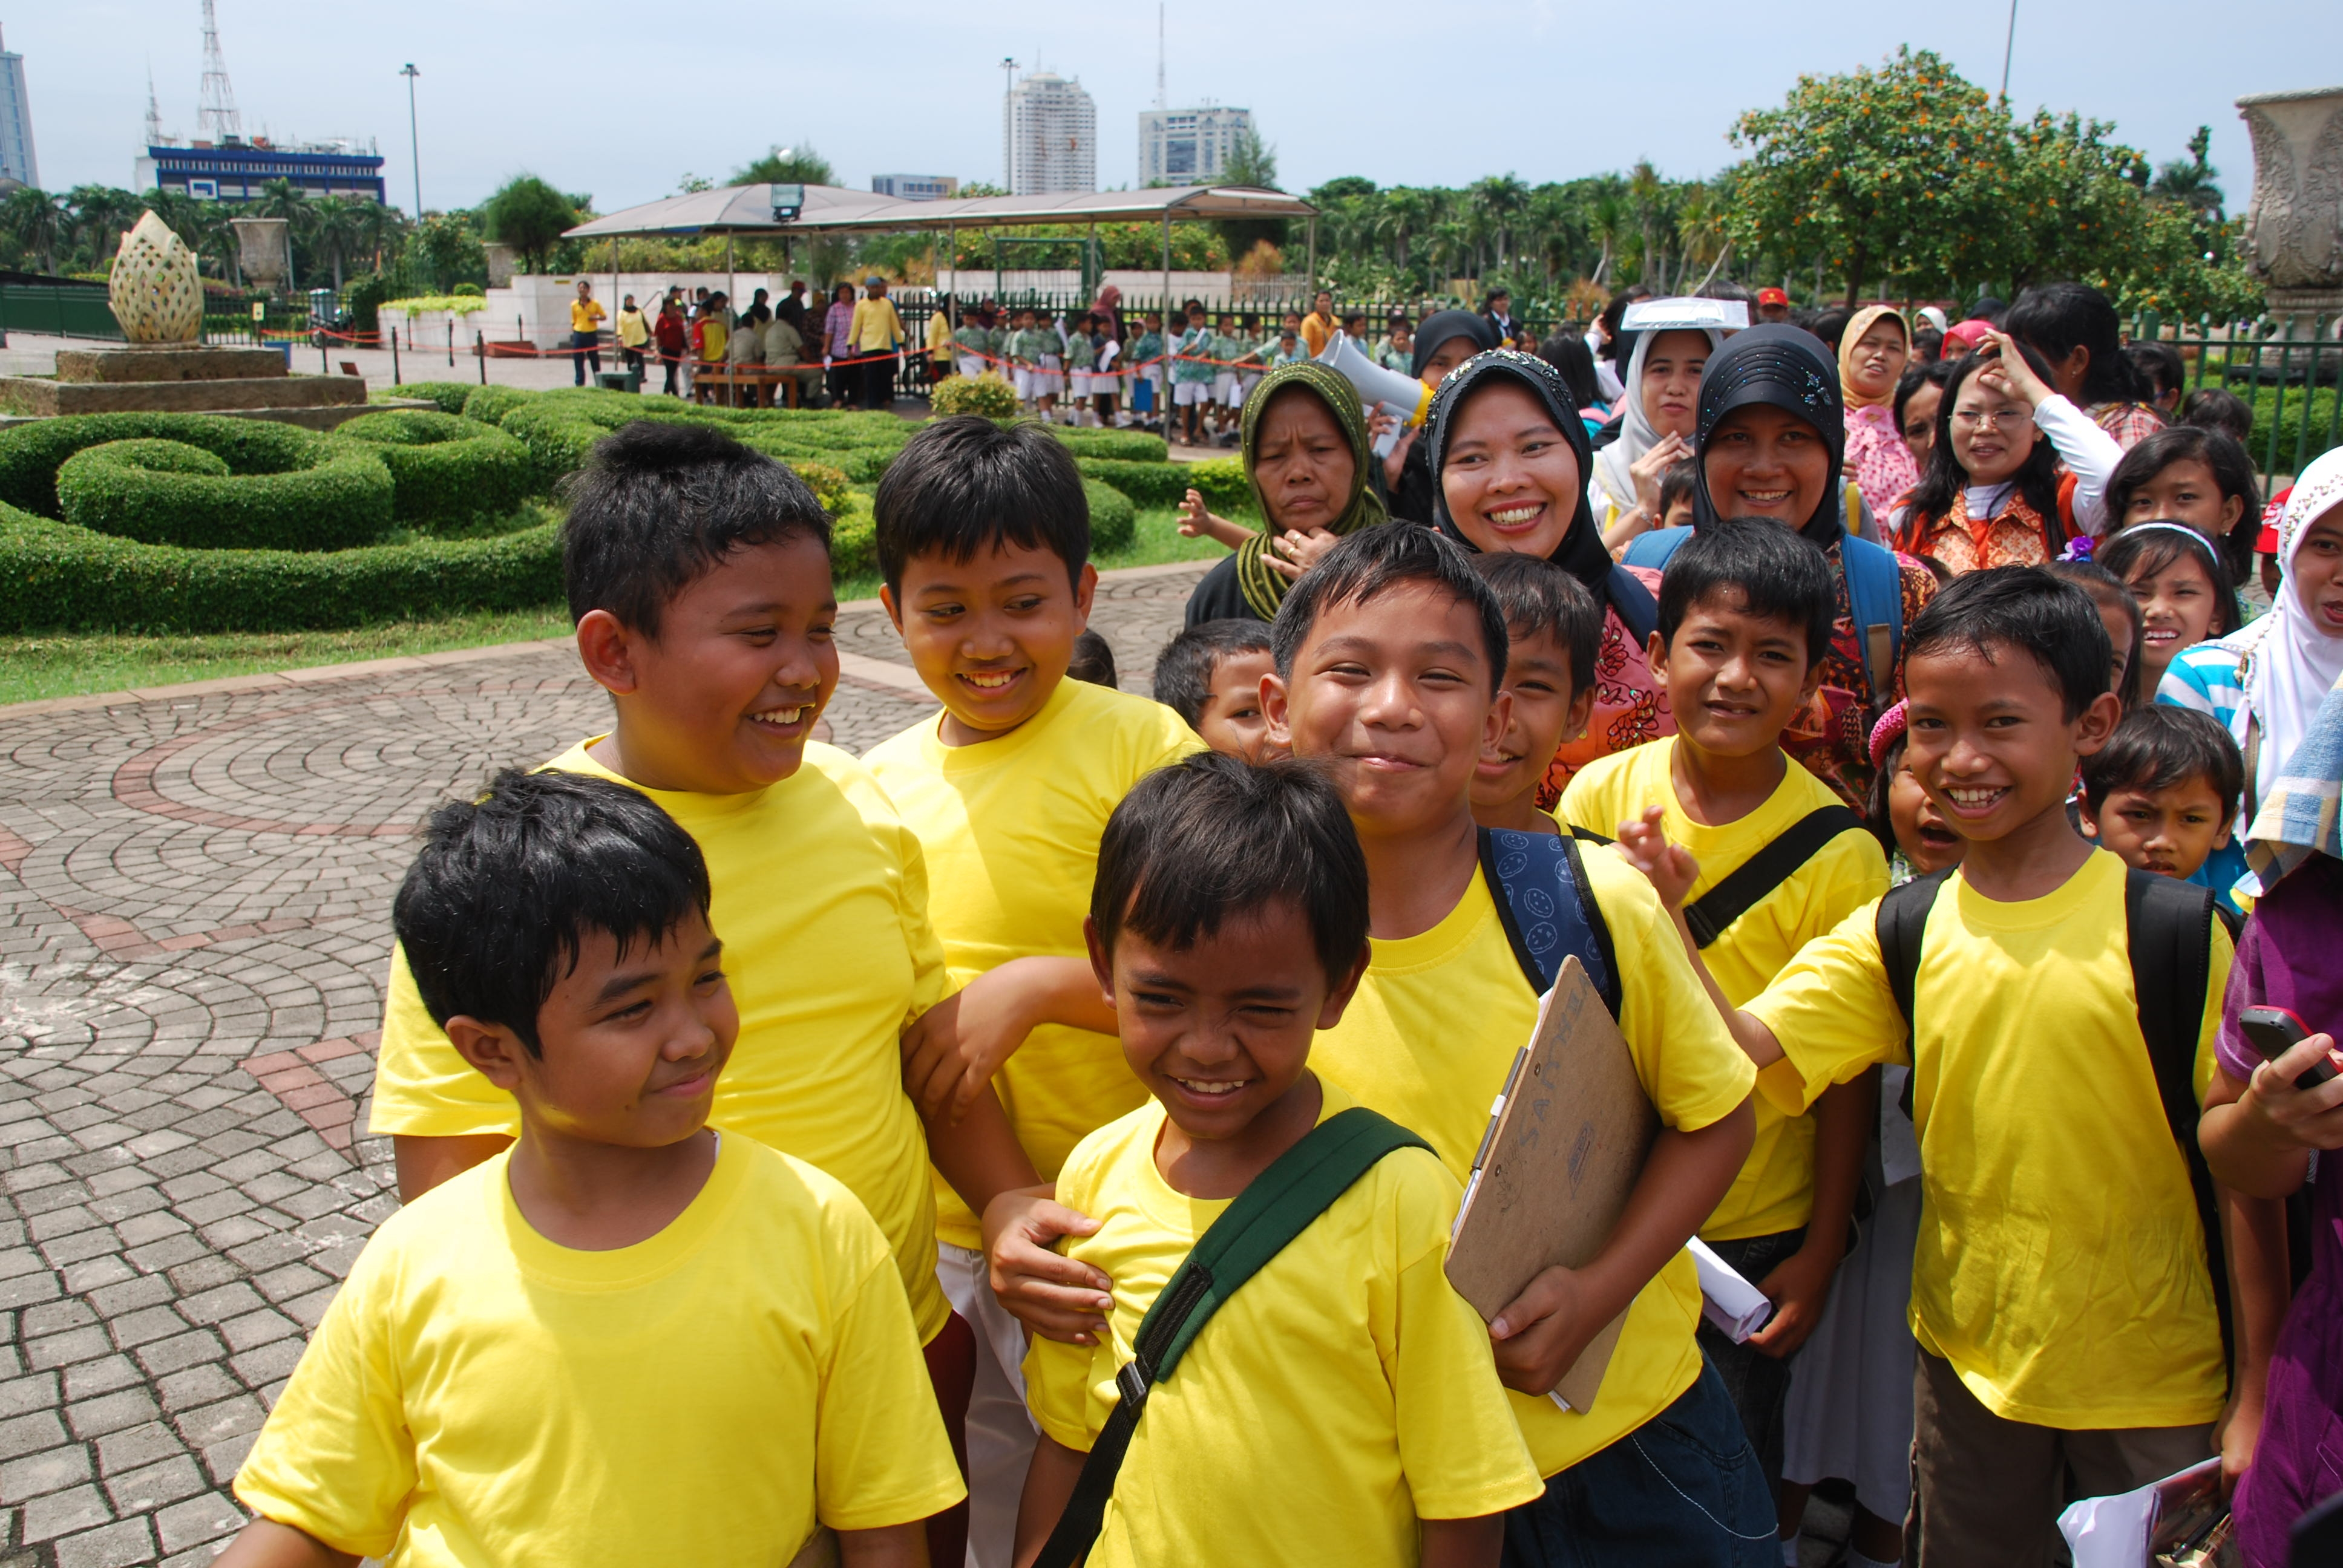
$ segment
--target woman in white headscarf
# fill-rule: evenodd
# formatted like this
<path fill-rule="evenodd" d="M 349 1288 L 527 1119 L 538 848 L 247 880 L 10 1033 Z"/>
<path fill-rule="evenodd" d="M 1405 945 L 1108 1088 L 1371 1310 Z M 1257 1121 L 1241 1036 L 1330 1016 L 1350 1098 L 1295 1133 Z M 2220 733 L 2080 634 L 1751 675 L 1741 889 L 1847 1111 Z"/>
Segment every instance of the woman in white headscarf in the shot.
<path fill-rule="evenodd" d="M 1616 437 L 1596 452 L 1588 495 L 1605 545 L 1614 551 L 1637 534 L 1657 526 L 1660 482 L 1670 466 L 1692 458 L 1700 379 L 1708 358 L 1722 346 L 1722 334 L 1709 329 L 1668 328 L 1643 332 L 1634 345 L 1625 382 L 1623 416 Z"/>

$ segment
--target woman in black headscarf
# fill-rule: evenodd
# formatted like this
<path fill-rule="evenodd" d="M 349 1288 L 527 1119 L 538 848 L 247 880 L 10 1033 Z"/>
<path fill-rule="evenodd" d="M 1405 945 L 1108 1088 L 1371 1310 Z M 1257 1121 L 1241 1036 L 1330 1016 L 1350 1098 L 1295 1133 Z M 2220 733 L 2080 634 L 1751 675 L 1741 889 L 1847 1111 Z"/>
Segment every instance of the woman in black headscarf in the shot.
<path fill-rule="evenodd" d="M 1674 731 L 1665 695 L 1648 667 L 1645 640 L 1655 621 L 1657 574 L 1615 566 L 1603 542 L 1587 499 L 1585 479 L 1592 459 L 1589 437 L 1559 369 L 1531 355 L 1501 348 L 1476 356 L 1445 377 L 1433 401 L 1425 444 L 1429 469 L 1436 483 L 1432 526 L 1470 550 L 1532 554 L 1552 560 L 1584 583 L 1605 610 L 1598 654 L 1595 706 L 1586 732 L 1566 739 L 1548 772 L 1540 802 L 1556 799 L 1572 773 L 1594 759 Z"/>
<path fill-rule="evenodd" d="M 1883 668 L 1878 692 L 1866 674 L 1872 642 L 1882 642 L 1877 662 L 1889 663 L 1885 642 L 1856 628 L 1847 579 L 1846 551 L 1881 549 L 1865 538 L 1847 544 L 1844 510 L 1852 504 L 1858 520 L 1867 517 L 1857 493 L 1851 503 L 1843 474 L 1845 424 L 1837 368 L 1815 337 L 1795 326 L 1767 324 L 1734 335 L 1707 364 L 1700 385 L 1695 431 L 1694 526 L 1721 518 L 1767 517 L 1792 528 L 1825 551 L 1834 567 L 1837 617 L 1815 695 L 1783 733 L 1782 746 L 1859 810 L 1867 799 L 1874 772 L 1867 744 L 1871 722 L 1893 699 L 1894 671 Z M 1895 557 L 1905 625 L 1933 597 L 1936 582 L 1925 567 L 1909 557 Z"/>
<path fill-rule="evenodd" d="M 1461 309 L 1439 311 L 1426 317 L 1415 333 L 1411 373 L 1420 381 L 1436 387 L 1449 372 L 1476 354 L 1498 347 L 1494 331 L 1486 318 L 1476 313 Z M 1394 518 L 1423 524 L 1432 518 L 1437 500 L 1422 431 L 1413 428 L 1403 436 L 1383 465 L 1390 513 Z"/>

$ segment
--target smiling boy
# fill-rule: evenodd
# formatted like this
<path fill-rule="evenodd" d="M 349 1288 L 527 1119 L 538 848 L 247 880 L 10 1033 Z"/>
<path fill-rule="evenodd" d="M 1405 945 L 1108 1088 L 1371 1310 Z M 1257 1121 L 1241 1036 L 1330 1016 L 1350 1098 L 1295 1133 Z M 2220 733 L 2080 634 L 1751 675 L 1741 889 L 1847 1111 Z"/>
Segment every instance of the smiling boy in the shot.
<path fill-rule="evenodd" d="M 1083 1140 L 1058 1175 L 1057 1198 L 1100 1221 L 1066 1252 L 1117 1281 L 1111 1332 L 1084 1346 L 1036 1339 L 1027 1362 L 1029 1397 L 1042 1429 L 1020 1510 L 1020 1564 L 1031 1563 L 1059 1518 L 1112 1410 L 1141 1322 L 1202 1236 L 1282 1155 L 1355 1102 L 1310 1070 L 1312 1036 L 1340 1020 L 1366 962 L 1367 869 L 1339 797 L 1313 769 L 1289 762 L 1257 768 L 1208 753 L 1151 776 L 1117 809 L 1105 833 L 1086 935 L 1097 983 L 1114 1010 L 1128 1067 L 1154 1101 Z M 1323 1562 L 1495 1568 L 1504 1511 L 1541 1490 L 1493 1369 L 1485 1329 L 1442 1273 L 1460 1186 L 1436 1158 L 1417 1145 L 1388 1152 L 1224 1301 L 1172 1369 L 1150 1390 L 1088 1562 L 1096 1564 Z"/>
<path fill-rule="evenodd" d="M 1021 1392 L 1022 1330 L 999 1308 L 985 1280 L 978 1214 L 998 1191 L 1050 1178 L 1081 1138 L 1134 1108 L 1144 1095 L 1125 1069 L 1088 963 L 1081 933 L 1100 837 L 1113 809 L 1142 776 L 1202 747 L 1177 715 L 1145 698 L 1065 678 L 1095 590 L 1086 498 L 1071 449 L 1037 424 L 1001 427 L 972 416 L 935 420 L 912 437 L 881 479 L 874 508 L 882 599 L 917 671 L 944 709 L 873 749 L 865 759 L 921 844 L 930 879 L 930 910 L 952 980 L 969 988 L 922 1015 L 903 1039 L 904 1074 L 932 1128 L 980 1108 L 997 1083 L 1015 1143 L 980 1169 L 946 1167 L 937 1195 L 938 1271 L 947 1294 L 981 1337 L 970 1421 L 973 1547 L 985 1568 L 1007 1563 L 1017 1488 L 1034 1434 Z"/>
<path fill-rule="evenodd" d="M 694 840 L 639 791 L 570 772 L 506 772 L 478 802 L 443 807 L 397 896 L 393 922 L 430 1017 L 468 1064 L 519 1105 L 518 1141 L 393 1215 L 375 1232 L 320 1324 L 236 1478 L 237 1496 L 259 1515 L 218 1560 L 233 1568 L 317 1568 L 379 1555 L 394 1564 L 614 1562 L 782 1563 L 825 1527 L 853 1568 L 925 1563 L 920 1520 L 950 1509 L 962 1492 L 886 1239 L 849 1191 L 815 1167 L 706 1124 L 741 1023 L 710 918 L 709 875 Z"/>
<path fill-rule="evenodd" d="M 1506 622 L 1509 642 L 1503 694 L 1510 700 L 1504 733 L 1477 761 L 1471 794 L 1474 819 L 1482 827 L 1551 834 L 1562 831 L 1554 817 L 1538 807 L 1538 798 L 1554 758 L 1565 740 L 1584 733 L 1595 697 L 1595 667 L 1604 612 L 1586 588 L 1571 574 L 1544 558 L 1513 553 L 1474 555 L 1471 563 L 1489 585 Z"/>
<path fill-rule="evenodd" d="M 2085 1496 L 2127 1492 L 2205 1458 L 2227 1386 L 2207 1238 L 2145 1038 L 2127 945 L 2127 866 L 2077 835 L 2065 807 L 2077 761 L 2104 749 L 2120 714 L 2107 683 L 2109 640 L 2088 597 L 2041 569 L 2011 566 L 1957 578 L 1909 628 L 1906 669 L 1910 726 L 1905 765 L 1967 845 L 1959 867 L 1930 882 L 1907 1018 L 1883 956 L 1879 906 L 1863 908 L 1807 948 L 1730 1023 L 1762 1073 L 1759 1090 L 1788 1112 L 1879 1062 L 1911 1062 L 1923 1186 L 1910 1312 L 1922 1353 L 1916 1377 L 1915 1495 L 1906 1546 L 1928 1564 L 2046 1563 L 2068 1471 Z M 2231 948 L 2226 930 L 2206 919 L 2204 1008 L 2197 1027 L 2196 1092 L 2208 1081 Z M 1652 866 L 1675 859 L 1642 830 L 1624 836 Z"/>
<path fill-rule="evenodd" d="M 1156 700 L 1178 713 L 1212 749 L 1257 763 L 1282 754 L 1268 747 L 1261 703 L 1262 679 L 1274 672 L 1268 627 L 1250 618 L 1225 618 L 1202 622 L 1184 629 L 1167 643 L 1153 667 L 1152 693 Z"/>

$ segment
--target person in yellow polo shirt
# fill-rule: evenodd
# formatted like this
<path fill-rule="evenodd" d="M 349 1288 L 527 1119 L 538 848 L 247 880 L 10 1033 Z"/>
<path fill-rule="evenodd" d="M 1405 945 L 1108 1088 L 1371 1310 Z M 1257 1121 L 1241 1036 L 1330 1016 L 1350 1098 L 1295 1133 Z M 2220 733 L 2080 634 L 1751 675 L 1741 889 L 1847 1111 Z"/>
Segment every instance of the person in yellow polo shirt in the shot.
<path fill-rule="evenodd" d="M 644 364 L 644 352 L 650 340 L 649 325 L 632 295 L 625 295 L 616 322 L 616 333 L 622 366 L 635 376 L 639 389 Z"/>
<path fill-rule="evenodd" d="M 866 409 L 885 410 L 891 407 L 896 371 L 895 356 L 907 339 L 904 327 L 894 302 L 887 297 L 887 279 L 876 274 L 867 276 L 865 297 L 856 303 L 848 333 L 853 357 L 869 360 L 862 367 L 863 406 Z"/>
<path fill-rule="evenodd" d="M 607 311 L 593 298 L 590 282 L 581 277 L 577 284 L 577 296 L 570 305 L 571 335 L 570 343 L 575 385 L 584 387 L 588 362 L 596 374 L 599 372 L 599 325 L 607 317 Z"/>

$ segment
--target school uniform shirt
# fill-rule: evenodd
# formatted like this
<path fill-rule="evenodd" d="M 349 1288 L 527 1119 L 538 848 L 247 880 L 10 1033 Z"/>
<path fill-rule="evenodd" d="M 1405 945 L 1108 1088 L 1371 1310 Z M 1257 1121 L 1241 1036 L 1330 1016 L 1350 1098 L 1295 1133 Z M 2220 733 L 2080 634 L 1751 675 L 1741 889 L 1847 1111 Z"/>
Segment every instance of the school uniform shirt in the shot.
<path fill-rule="evenodd" d="M 580 335 L 594 333 L 607 314 L 598 301 L 573 299 L 569 307 L 573 332 Z"/>
<path fill-rule="evenodd" d="M 1096 1568 L 1244 1562 L 1414 1565 L 1420 1558 L 1419 1519 L 1491 1515 L 1539 1496 L 1543 1489 L 1496 1376 L 1486 1327 L 1443 1276 L 1448 1232 L 1462 1192 L 1455 1179 L 1423 1150 L 1403 1149 L 1384 1158 L 1220 1306 L 1168 1377 L 1153 1387 L 1119 1473 L 1090 1563 Z M 1063 1447 L 1088 1452 L 1117 1403 L 1116 1371 L 1131 1358 L 1139 1324 L 1189 1252 L 1232 1201 L 1189 1198 L 1166 1182 L 1153 1158 L 1166 1113 L 1152 1101 L 1084 1139 L 1059 1173 L 1057 1199 L 1101 1222 L 1096 1235 L 1069 1241 L 1067 1253 L 1108 1271 L 1116 1283 L 1109 1338 L 1093 1348 L 1033 1339 L 1025 1363 L 1029 1404 L 1041 1429 Z M 1321 1121 L 1355 1102 L 1327 1083 Z"/>
<path fill-rule="evenodd" d="M 1865 906 L 1806 949 L 1747 1010 L 1775 1031 L 1790 1068 L 1764 1074 L 1759 1090 L 1788 1111 L 1875 1063 L 1910 1063 L 1924 1185 L 1910 1309 L 1921 1348 L 1949 1362 L 1971 1392 L 1999 1417 L 2063 1429 L 2164 1427 L 2209 1422 L 2220 1413 L 2227 1384 L 2204 1242 L 2185 1164 L 2169 1131 L 2137 1018 L 2126 938 L 2124 861 L 2099 849 L 2061 887 L 2040 899 L 2004 903 L 1979 896 L 1956 873 L 1943 885 L 1925 927 L 1911 1047 L 1876 943 L 1876 906 Z M 2209 1079 L 2232 944 L 2216 921 L 2196 1083 L 2200 1098 Z"/>
<path fill-rule="evenodd" d="M 1172 377 L 1174 384 L 1212 384 L 1220 367 L 1210 362 L 1213 357 L 1213 336 L 1209 329 L 1199 327 L 1178 336 L 1173 339 L 1172 352 L 1176 357 Z"/>
<path fill-rule="evenodd" d="M 1824 782 L 1785 757 L 1784 777 L 1765 803 L 1735 822 L 1715 827 L 1696 823 L 1684 812 L 1673 783 L 1672 759 L 1680 738 L 1674 736 L 1592 762 L 1574 777 L 1561 803 L 1568 822 L 1615 838 L 1621 824 L 1654 804 L 1663 807 L 1665 835 L 1691 853 L 1701 870 L 1687 897 L 1697 900 L 1812 811 L 1841 804 Z M 1809 940 L 1827 933 L 1855 910 L 1878 900 L 1889 887 L 1885 861 L 1876 841 L 1860 823 L 1852 823 L 1703 950 L 1704 960 L 1732 1006 L 1741 1007 L 1765 988 Z M 1781 1233 L 1806 1224 L 1813 1213 L 1816 1127 L 1810 1114 L 1790 1114 L 1761 1096 L 1755 1104 L 1756 1137 L 1743 1170 L 1699 1233 L 1711 1241 Z"/>
<path fill-rule="evenodd" d="M 1324 1081 L 1424 1137 L 1460 1183 L 1467 1177 L 1497 1095 L 1519 1050 L 1533 1037 L 1538 1004 L 1503 928 L 1491 890 L 1478 870 L 1453 910 L 1430 930 L 1411 938 L 1373 940 L 1370 967 L 1339 1025 L 1319 1036 L 1312 1064 Z M 1620 1023 L 1643 1088 L 1664 1126 L 1694 1131 L 1729 1115 L 1748 1097 L 1755 1074 L 1689 966 L 1679 938 L 1646 879 L 1608 851 L 1584 855 L 1588 885 L 1610 930 L 1623 993 Z M 1681 1251 L 1635 1297 L 1591 1412 L 1566 1412 L 1548 1398 L 1507 1392 L 1538 1473 L 1549 1477 L 1638 1429 L 1691 1387 L 1703 1363 L 1693 1334 L 1702 1309 L 1696 1271 L 1689 1253 Z"/>
<path fill-rule="evenodd" d="M 855 304 L 849 326 L 848 336 L 850 347 L 856 354 L 866 355 L 891 352 L 905 339 L 902 323 L 892 299 L 881 297 L 861 299 Z"/>
<path fill-rule="evenodd" d="M 637 308 L 625 308 L 619 312 L 617 323 L 617 334 L 619 344 L 624 347 L 640 349 L 649 340 L 649 332 L 642 311 Z"/>
<path fill-rule="evenodd" d="M 1112 809 L 1140 778 L 1204 747 L 1174 712 L 1141 697 L 1063 678 L 1038 713 L 1013 731 L 970 746 L 947 747 L 939 736 L 940 717 L 924 719 L 869 751 L 865 760 L 921 844 L 930 878 L 929 910 L 954 989 L 1012 959 L 1038 955 L 1087 958 L 1081 925 L 1089 909 L 1100 839 Z M 1146 1097 L 1113 1036 L 1047 1023 L 1033 1030 L 992 1080 L 1020 1141 L 1043 1179 L 1050 1179 L 1082 1137 L 1132 1110 Z M 935 1186 L 938 1239 L 970 1250 L 982 1245 L 979 1220 L 939 1176 Z"/>
<path fill-rule="evenodd" d="M 755 793 L 721 797 L 642 789 L 699 843 L 710 871 L 712 928 L 726 944 L 725 965 L 741 1023 L 737 1045 L 716 1089 L 709 1121 L 816 1164 L 845 1184 L 868 1210 L 890 1244 L 922 1342 L 944 1327 L 951 1311 L 934 1277 L 934 1215 L 923 1128 L 900 1083 L 900 1029 L 947 992 L 942 950 L 928 920 L 928 871 L 920 843 L 866 768 L 841 749 L 811 742 L 798 772 Z M 455 1136 L 519 1131 L 516 1102 L 462 1060 L 423 1007 L 402 952 L 393 950 L 370 1123 L 373 1135 Z M 587 754 L 596 737 L 553 759 L 546 767 L 626 783 Z"/>
<path fill-rule="evenodd" d="M 592 1252 L 558 1246 L 531 1229 L 508 1193 L 508 1153 L 458 1175 L 383 1221 L 330 1306 L 237 1476 L 235 1490 L 246 1507 L 341 1550 L 408 1568 L 528 1563 L 768 1564 L 788 1561 L 818 1523 L 851 1531 L 911 1523 L 950 1507 L 965 1495 L 883 1237 L 849 1191 L 812 1166 L 728 1134 L 704 1188 L 667 1228 L 634 1246 Z"/>

